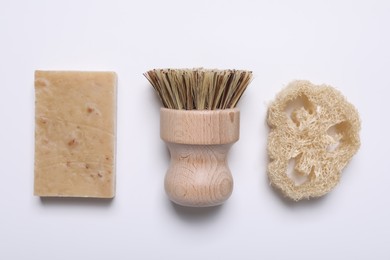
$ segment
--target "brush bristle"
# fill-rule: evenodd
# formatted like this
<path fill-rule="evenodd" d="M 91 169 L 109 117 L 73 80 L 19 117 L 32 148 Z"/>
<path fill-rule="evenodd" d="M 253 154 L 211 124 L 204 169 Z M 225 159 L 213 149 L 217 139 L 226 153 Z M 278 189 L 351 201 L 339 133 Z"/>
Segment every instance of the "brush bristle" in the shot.
<path fill-rule="evenodd" d="M 235 108 L 240 98 L 250 82 L 252 78 L 252 72 L 241 70 L 226 70 L 206 69 L 200 68 L 198 69 L 156 69 L 143 73 L 157 92 L 161 100 L 164 107 L 172 109 L 197 110 L 209 110 Z"/>

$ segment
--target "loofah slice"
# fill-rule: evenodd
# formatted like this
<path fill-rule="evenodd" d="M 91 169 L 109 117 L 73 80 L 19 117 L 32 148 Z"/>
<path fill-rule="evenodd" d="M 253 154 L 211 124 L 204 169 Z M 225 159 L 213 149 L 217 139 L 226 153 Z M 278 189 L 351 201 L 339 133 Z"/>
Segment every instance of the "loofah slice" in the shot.
<path fill-rule="evenodd" d="M 324 85 L 317 86 L 307 81 L 294 81 L 278 94 L 274 102 L 269 106 L 268 115 L 268 123 L 271 129 L 268 140 L 268 152 L 270 159 L 268 167 L 268 175 L 272 185 L 282 191 L 284 195 L 294 200 L 308 199 L 312 197 L 319 197 L 329 192 L 339 181 L 342 170 L 361 146 L 359 137 L 360 123 L 358 112 L 352 104 L 348 103 L 341 93 L 332 87 Z"/>

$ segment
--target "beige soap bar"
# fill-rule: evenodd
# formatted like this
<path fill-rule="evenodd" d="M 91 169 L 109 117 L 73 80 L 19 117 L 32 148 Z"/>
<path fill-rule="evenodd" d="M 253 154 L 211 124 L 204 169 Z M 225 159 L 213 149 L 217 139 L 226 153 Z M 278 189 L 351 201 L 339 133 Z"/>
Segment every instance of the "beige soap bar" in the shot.
<path fill-rule="evenodd" d="M 34 195 L 41 196 L 81 197 L 113 198 L 115 194 L 115 145 L 116 107 L 116 74 L 112 72 L 82 72 L 60 71 L 35 71 L 35 78 L 35 168 Z"/>

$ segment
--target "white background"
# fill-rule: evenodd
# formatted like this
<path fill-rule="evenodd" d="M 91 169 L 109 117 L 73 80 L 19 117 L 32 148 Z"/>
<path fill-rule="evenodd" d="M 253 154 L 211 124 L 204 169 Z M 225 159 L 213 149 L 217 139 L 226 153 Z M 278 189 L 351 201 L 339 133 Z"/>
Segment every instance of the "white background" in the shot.
<path fill-rule="evenodd" d="M 154 1 L 83 1 L 79 0 L 53 1 L 30 1 L 0 0 L 0 123 L 0 259 L 300 259 L 390 259 L 390 179 L 388 151 L 390 147 L 389 100 L 390 76 L 390 1 L 213 1 L 209 0 L 187 1 L 174 0 Z M 176 68 L 200 66 L 211 68 L 232 68 L 253 70 L 255 77 L 239 104 L 241 111 L 241 138 L 232 148 L 228 159 L 235 181 L 233 196 L 221 207 L 206 209 L 187 209 L 172 205 L 164 194 L 163 180 L 169 161 L 167 149 L 159 137 L 159 100 L 142 74 L 149 69 L 171 67 Z M 33 196 L 34 134 L 34 73 L 35 69 L 52 70 L 112 70 L 118 73 L 117 175 L 117 194 L 112 201 L 82 199 L 41 199 Z M 362 118 L 361 148 L 345 170 L 340 183 L 331 193 L 320 199 L 295 203 L 283 199 L 270 187 L 266 174 L 266 141 L 268 130 L 265 120 L 267 105 L 281 88 L 294 79 L 307 79 L 317 84 L 326 83 L 338 88 L 358 109 Z"/>

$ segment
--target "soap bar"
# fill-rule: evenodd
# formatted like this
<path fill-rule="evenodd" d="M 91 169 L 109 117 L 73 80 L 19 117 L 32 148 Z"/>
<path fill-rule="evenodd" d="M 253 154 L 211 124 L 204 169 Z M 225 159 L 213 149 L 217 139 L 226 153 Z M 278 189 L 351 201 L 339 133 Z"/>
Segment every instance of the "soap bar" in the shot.
<path fill-rule="evenodd" d="M 116 74 L 112 72 L 44 71 L 35 71 L 35 148 L 34 195 L 44 197 L 83 197 L 112 198 L 115 194 L 115 166 L 116 90 Z"/>

